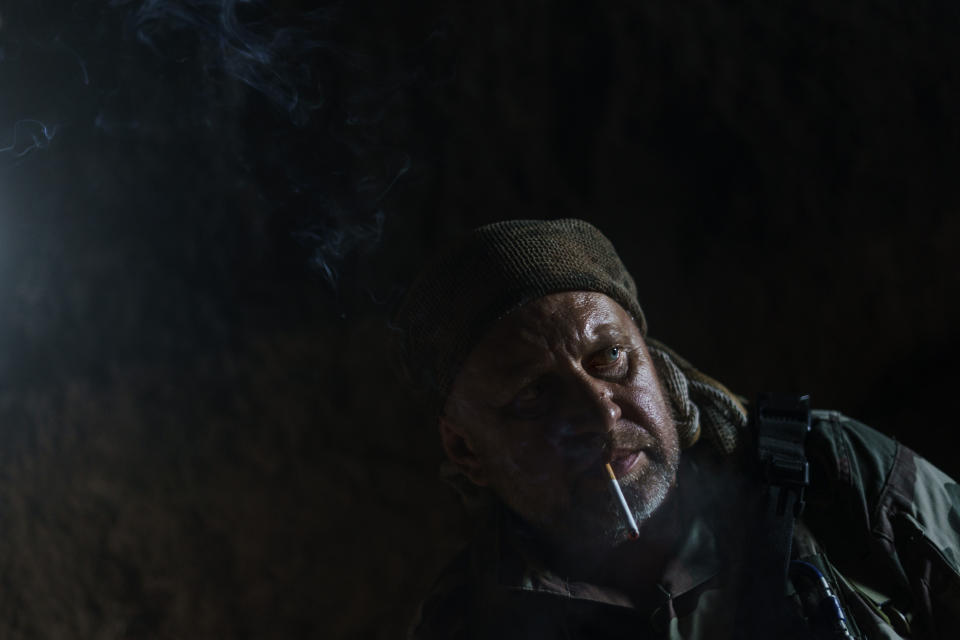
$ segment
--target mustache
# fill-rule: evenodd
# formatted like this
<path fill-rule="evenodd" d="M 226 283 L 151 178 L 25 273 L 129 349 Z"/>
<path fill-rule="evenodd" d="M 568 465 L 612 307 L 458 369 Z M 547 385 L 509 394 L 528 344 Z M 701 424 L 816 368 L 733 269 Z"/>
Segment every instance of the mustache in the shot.
<path fill-rule="evenodd" d="M 656 448 L 657 442 L 647 429 L 639 425 L 624 425 L 606 433 L 587 434 L 569 437 L 562 448 L 564 456 L 576 471 L 584 471 L 594 466 L 601 466 L 615 457 L 619 452 L 623 453 L 641 450 L 652 450 Z"/>

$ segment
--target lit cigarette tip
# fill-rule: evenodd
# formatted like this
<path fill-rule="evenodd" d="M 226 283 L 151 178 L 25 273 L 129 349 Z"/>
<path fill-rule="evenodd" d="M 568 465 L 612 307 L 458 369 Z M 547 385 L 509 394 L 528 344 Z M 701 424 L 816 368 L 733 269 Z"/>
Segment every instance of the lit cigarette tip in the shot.
<path fill-rule="evenodd" d="M 610 464 L 606 462 L 605 467 L 610 479 L 612 490 L 619 501 L 628 522 L 629 530 L 629 538 L 635 541 L 639 536 L 639 531 L 632 513 L 623 494 L 618 481 Z"/>

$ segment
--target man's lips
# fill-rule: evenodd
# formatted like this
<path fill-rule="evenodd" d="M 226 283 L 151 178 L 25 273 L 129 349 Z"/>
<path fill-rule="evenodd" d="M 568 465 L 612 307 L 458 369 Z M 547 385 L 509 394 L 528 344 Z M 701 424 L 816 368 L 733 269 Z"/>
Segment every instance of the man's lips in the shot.
<path fill-rule="evenodd" d="M 643 462 L 648 456 L 646 452 L 654 443 L 648 432 L 641 427 L 624 428 L 612 438 L 593 436 L 570 440 L 566 445 L 566 453 L 570 456 L 571 472 L 574 476 L 592 483 L 592 480 L 605 481 L 607 477 L 603 466 L 609 462 L 618 478 L 635 470 L 638 464 Z"/>
<path fill-rule="evenodd" d="M 643 451 L 640 449 L 614 449 L 611 453 L 609 462 L 616 476 L 620 478 L 628 475 L 639 462 L 643 456 Z"/>

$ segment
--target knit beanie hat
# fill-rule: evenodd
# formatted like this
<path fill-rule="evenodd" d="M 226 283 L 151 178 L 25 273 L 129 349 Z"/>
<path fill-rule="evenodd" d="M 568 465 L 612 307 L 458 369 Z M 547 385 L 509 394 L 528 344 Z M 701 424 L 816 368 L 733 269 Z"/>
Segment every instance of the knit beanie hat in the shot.
<path fill-rule="evenodd" d="M 438 256 L 410 287 L 393 320 L 401 332 L 403 356 L 408 374 L 416 386 L 426 391 L 439 415 L 455 378 L 470 352 L 492 324 L 528 302 L 549 294 L 570 291 L 591 291 L 608 295 L 630 313 L 645 338 L 648 326 L 637 298 L 636 286 L 609 240 L 594 226 L 579 219 L 552 220 L 510 220 L 478 227 Z M 701 434 L 701 414 L 706 416 L 711 437 L 727 453 L 735 449 L 740 429 L 746 422 L 746 414 L 738 399 L 717 382 L 699 372 L 665 346 L 647 338 L 647 344 L 671 402 L 683 446 L 690 446 Z"/>

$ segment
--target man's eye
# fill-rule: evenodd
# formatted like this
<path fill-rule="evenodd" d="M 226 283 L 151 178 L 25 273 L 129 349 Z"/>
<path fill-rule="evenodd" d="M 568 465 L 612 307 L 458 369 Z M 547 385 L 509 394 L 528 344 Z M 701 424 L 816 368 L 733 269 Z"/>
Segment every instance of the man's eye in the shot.
<path fill-rule="evenodd" d="M 602 350 L 593 355 L 590 359 L 588 365 L 593 368 L 605 370 L 610 369 L 622 363 L 625 358 L 625 351 L 620 345 L 616 345 Z"/>
<path fill-rule="evenodd" d="M 529 404 L 534 402 L 541 396 L 542 390 L 539 385 L 529 385 L 518 393 L 514 398 L 514 403 L 523 405 L 524 404 Z"/>
<path fill-rule="evenodd" d="M 533 384 L 524 388 L 514 396 L 506 408 L 511 417 L 527 419 L 533 418 L 539 416 L 545 409 L 548 403 L 547 392 L 543 384 Z"/>

